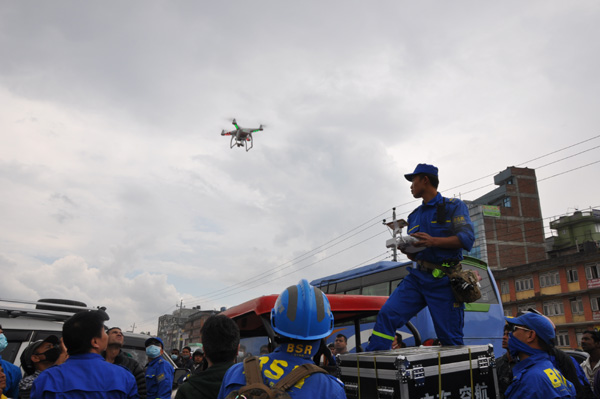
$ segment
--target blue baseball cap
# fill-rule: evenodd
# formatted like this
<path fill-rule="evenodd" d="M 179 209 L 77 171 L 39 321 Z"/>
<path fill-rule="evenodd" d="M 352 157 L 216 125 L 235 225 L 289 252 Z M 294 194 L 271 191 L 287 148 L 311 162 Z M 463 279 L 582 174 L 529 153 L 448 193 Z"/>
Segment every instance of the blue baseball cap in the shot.
<path fill-rule="evenodd" d="M 531 330 L 535 331 L 537 336 L 549 345 L 554 347 L 555 331 L 554 326 L 550 320 L 545 316 L 530 312 L 531 313 L 526 313 L 518 317 L 504 317 L 507 323 L 526 327 Z"/>
<path fill-rule="evenodd" d="M 157 342 L 160 343 L 161 347 L 164 349 L 164 344 L 160 337 L 152 337 L 150 338 L 148 338 L 145 342 L 145 347 L 147 347 Z"/>
<path fill-rule="evenodd" d="M 413 173 L 404 175 L 405 177 L 408 181 L 412 181 L 415 175 L 422 174 L 426 174 L 433 175 L 437 177 L 438 175 L 438 168 L 432 165 L 428 164 L 420 163 L 422 164 L 418 164 Z"/>

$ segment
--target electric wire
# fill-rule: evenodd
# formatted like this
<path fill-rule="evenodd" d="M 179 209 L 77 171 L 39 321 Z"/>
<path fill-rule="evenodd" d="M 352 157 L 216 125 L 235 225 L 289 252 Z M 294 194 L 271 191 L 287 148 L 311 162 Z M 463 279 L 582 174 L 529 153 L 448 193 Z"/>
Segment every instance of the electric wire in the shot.
<path fill-rule="evenodd" d="M 302 254 L 295 258 L 280 265 L 274 269 L 269 270 L 269 272 L 284 270 L 294 266 L 296 261 L 301 262 L 316 254 L 331 248 L 365 231 L 379 223 L 379 219 L 390 212 L 390 208 L 347 232 L 338 236 L 315 248 Z M 264 272 L 261 273 L 244 282 L 233 284 L 224 290 L 218 290 L 212 291 L 200 297 L 197 297 L 199 302 L 203 302 L 203 298 L 209 298 L 214 297 L 218 299 L 237 294 L 235 293 L 222 297 L 218 295 L 237 289 L 235 287 L 241 288 L 246 285 L 253 284 L 259 279 L 264 278 Z M 541 159 L 598 138 L 600 135 L 598 135 L 579 142 L 559 149 L 532 159 L 517 165 L 520 166 Z M 353 247 L 348 247 L 322 259 L 274 279 L 261 284 L 263 285 L 321 262 L 348 250 Z M 600 162 L 599 160 L 591 163 L 537 180 L 539 182 L 587 167 Z M 600 145 L 572 155 L 535 168 L 540 169 L 546 166 L 571 158 L 600 147 Z M 376 219 L 377 222 L 335 244 L 328 246 L 330 244 L 370 223 Z M 450 190 L 464 186 L 495 175 L 495 173 L 449 188 L 445 190 Z M 473 189 L 461 194 L 466 194 L 494 185 L 488 184 L 483 186 Z M 395 206 L 396 209 L 406 206 L 418 201 L 414 200 Z M 359 244 L 383 233 L 378 234 L 360 242 Z M 236 293 L 238 294 L 249 289 L 245 289 Z M 216 292 L 217 295 L 213 296 Z M 379 255 L 373 258 L 381 256 Z"/>

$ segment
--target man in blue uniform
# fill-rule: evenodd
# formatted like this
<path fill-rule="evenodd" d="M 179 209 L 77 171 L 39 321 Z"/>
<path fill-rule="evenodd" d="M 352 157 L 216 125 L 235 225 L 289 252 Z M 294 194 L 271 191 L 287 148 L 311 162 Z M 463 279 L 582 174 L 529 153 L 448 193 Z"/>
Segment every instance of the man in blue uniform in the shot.
<path fill-rule="evenodd" d="M 385 350 L 390 349 L 394 339 L 395 331 L 402 326 L 426 306 L 428 306 L 437 336 L 442 345 L 463 345 L 464 304 L 456 301 L 448 278 L 443 271 L 446 266 L 454 267 L 463 259 L 462 250 L 470 251 L 474 242 L 474 231 L 466 205 L 460 199 L 443 197 L 437 190 L 439 182 L 437 167 L 427 164 L 418 164 L 414 172 L 404 176 L 411 184 L 412 195 L 423 200 L 422 204 L 408 216 L 408 233 L 419 240 L 413 246 L 402 250 L 411 260 L 416 261 L 417 268 L 409 269 L 409 273 L 398 286 L 381 309 L 368 344 L 366 351 Z"/>
<path fill-rule="evenodd" d="M 79 398 L 83 399 L 108 398 L 125 398 L 130 399 L 139 398 L 136 383 L 132 374 L 124 368 L 107 362 L 102 358 L 101 353 L 107 348 L 108 338 L 103 324 L 107 314 L 100 311 L 84 311 L 75 314 L 63 324 L 63 341 L 67 349 L 69 357 L 63 364 L 51 367 L 42 372 L 34 381 L 31 392 L 31 399 Z"/>
<path fill-rule="evenodd" d="M 21 372 L 19 368 L 13 364 L 7 361 L 3 360 L 0 354 L 0 365 L 4 371 L 6 382 L 6 386 L 4 389 L 4 395 L 8 397 L 17 397 L 19 384 L 22 376 Z M 0 327 L 0 353 L 7 347 L 8 343 L 7 339 L 3 332 L 1 324 Z"/>
<path fill-rule="evenodd" d="M 505 398 L 510 399 L 524 398 L 533 399 L 538 398 L 542 399 L 561 398 L 576 398 L 576 390 L 572 383 L 564 377 L 551 361 L 549 351 L 554 345 L 555 332 L 552 323 L 544 316 L 534 313 L 526 313 L 518 317 L 512 318 L 506 318 L 511 330 L 508 342 L 508 349 L 511 355 L 518 362 L 512 367 L 513 379 L 505 393 Z"/>
<path fill-rule="evenodd" d="M 164 349 L 163 341 L 158 337 L 153 337 L 145 340 L 146 354 L 150 360 L 146 370 L 146 386 L 148 399 L 170 399 L 172 390 L 174 374 L 174 368 L 166 361 L 162 357 Z"/>
<path fill-rule="evenodd" d="M 314 364 L 313 359 L 319 348 L 321 339 L 330 335 L 333 330 L 333 317 L 327 297 L 318 288 L 310 286 L 307 280 L 302 279 L 297 285 L 289 287 L 279 296 L 271 312 L 271 324 L 275 332 L 283 337 L 281 345 L 273 352 L 259 358 L 264 384 L 271 387 L 297 367 L 303 364 L 310 363 Z M 321 373 L 316 373 L 307 377 L 296 384 L 287 391 L 291 398 L 316 398 L 339 399 L 346 398 L 342 382 L 329 374 Z M 224 399 L 232 392 L 238 390 L 247 384 L 242 363 L 238 363 L 229 369 L 225 375 L 218 397 Z"/>

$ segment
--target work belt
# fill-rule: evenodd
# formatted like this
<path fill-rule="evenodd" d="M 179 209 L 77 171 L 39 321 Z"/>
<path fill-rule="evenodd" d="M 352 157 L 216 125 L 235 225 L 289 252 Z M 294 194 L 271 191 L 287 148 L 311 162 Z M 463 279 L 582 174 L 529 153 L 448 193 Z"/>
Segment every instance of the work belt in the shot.
<path fill-rule="evenodd" d="M 417 260 L 417 262 L 419 270 L 425 271 L 431 273 L 435 270 L 437 269 L 442 271 L 445 273 L 453 271 L 453 269 L 460 265 L 460 263 L 450 265 L 449 267 L 447 266 L 443 266 L 442 264 L 438 264 L 430 262 L 423 260 Z"/>
<path fill-rule="evenodd" d="M 437 269 L 442 269 L 442 265 L 422 260 L 417 260 L 417 263 L 419 267 L 419 270 L 425 271 L 430 273 Z"/>

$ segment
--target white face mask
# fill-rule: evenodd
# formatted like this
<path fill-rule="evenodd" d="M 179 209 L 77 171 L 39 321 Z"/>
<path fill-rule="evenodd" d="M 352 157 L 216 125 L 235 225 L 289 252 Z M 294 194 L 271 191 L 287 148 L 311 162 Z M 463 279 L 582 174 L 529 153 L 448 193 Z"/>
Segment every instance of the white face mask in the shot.
<path fill-rule="evenodd" d="M 243 351 L 238 351 L 238 355 L 239 357 L 243 357 L 245 354 L 245 352 Z"/>

